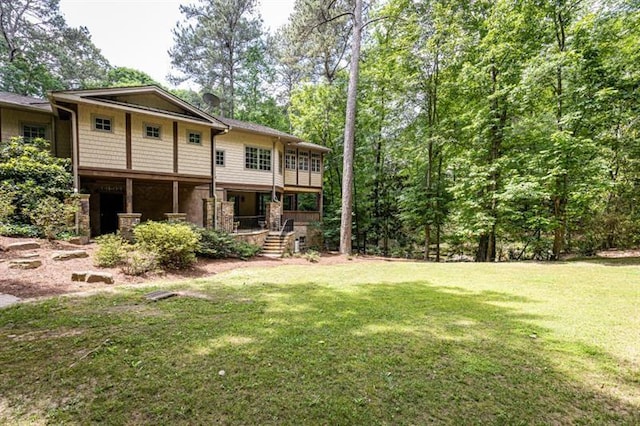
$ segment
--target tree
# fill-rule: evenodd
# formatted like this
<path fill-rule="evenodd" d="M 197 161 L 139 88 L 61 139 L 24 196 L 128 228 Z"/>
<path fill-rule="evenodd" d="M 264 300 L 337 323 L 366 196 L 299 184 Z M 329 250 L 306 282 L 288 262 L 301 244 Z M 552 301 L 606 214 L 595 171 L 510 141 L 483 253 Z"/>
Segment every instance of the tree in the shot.
<path fill-rule="evenodd" d="M 0 89 L 27 95 L 44 95 L 47 90 L 85 87 L 103 79 L 109 63 L 92 42 L 88 31 L 85 27 L 75 28 L 68 27 L 60 13 L 57 0 L 14 0 L 0 2 Z"/>
<path fill-rule="evenodd" d="M 252 53 L 261 48 L 260 41 L 263 33 L 261 20 L 256 11 L 256 0 L 201 0 L 197 5 L 181 5 L 180 10 L 186 21 L 178 24 L 173 31 L 174 45 L 169 52 L 172 63 L 183 75 L 171 77 L 173 82 L 193 81 L 207 91 L 211 89 L 218 91 L 222 98 L 221 111 L 226 117 L 235 118 L 238 99 L 237 88 L 245 85 L 244 74 Z"/>

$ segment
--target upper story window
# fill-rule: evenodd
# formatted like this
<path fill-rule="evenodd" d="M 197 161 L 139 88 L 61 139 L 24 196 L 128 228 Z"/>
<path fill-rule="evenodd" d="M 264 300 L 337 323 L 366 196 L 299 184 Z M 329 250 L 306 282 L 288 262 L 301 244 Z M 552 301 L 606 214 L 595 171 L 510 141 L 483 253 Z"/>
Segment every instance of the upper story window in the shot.
<path fill-rule="evenodd" d="M 215 162 L 216 166 L 220 166 L 224 167 L 225 165 L 225 151 L 221 150 L 216 150 L 215 153 Z"/>
<path fill-rule="evenodd" d="M 308 171 L 309 169 L 309 159 L 308 152 L 300 152 L 298 156 L 298 165 L 299 170 L 304 171 Z"/>
<path fill-rule="evenodd" d="M 36 138 L 46 138 L 46 125 L 30 124 L 24 124 L 22 131 L 22 135 L 25 141 L 30 141 Z"/>
<path fill-rule="evenodd" d="M 107 132 L 113 132 L 113 120 L 111 117 L 99 116 L 93 116 L 92 118 L 93 130 Z"/>
<path fill-rule="evenodd" d="M 271 150 L 267 149 L 251 147 L 245 147 L 245 168 L 250 169 L 269 171 L 271 170 Z"/>
<path fill-rule="evenodd" d="M 286 151 L 285 160 L 285 168 L 289 170 L 295 170 L 296 168 L 296 151 L 294 150 L 288 150 Z"/>
<path fill-rule="evenodd" d="M 157 139 L 161 139 L 161 127 L 160 125 L 152 124 L 145 124 L 144 127 L 144 136 L 147 138 Z"/>
<path fill-rule="evenodd" d="M 193 131 L 188 131 L 187 134 L 187 141 L 192 144 L 201 145 L 202 145 L 202 134 L 201 132 Z"/>
<path fill-rule="evenodd" d="M 311 156 L 311 171 L 315 173 L 320 173 L 321 171 L 321 158 L 320 154 L 316 153 L 312 153 Z"/>

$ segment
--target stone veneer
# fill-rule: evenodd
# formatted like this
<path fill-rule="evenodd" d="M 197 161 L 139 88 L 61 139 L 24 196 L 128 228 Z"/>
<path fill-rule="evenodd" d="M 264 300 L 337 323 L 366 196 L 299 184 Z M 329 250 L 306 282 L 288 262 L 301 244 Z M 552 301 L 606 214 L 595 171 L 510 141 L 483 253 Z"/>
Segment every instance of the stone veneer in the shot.
<path fill-rule="evenodd" d="M 90 206 L 89 202 L 90 196 L 89 194 L 78 194 L 78 209 L 77 213 L 78 217 L 78 235 L 80 238 L 80 244 L 88 244 L 90 237 L 91 233 L 90 220 Z"/>
<path fill-rule="evenodd" d="M 123 238 L 132 241 L 133 239 L 133 228 L 140 223 L 142 214 L 140 213 L 118 213 L 118 228 L 120 233 Z"/>
<path fill-rule="evenodd" d="M 230 233 L 232 233 L 234 229 L 234 203 L 229 201 L 220 201 L 216 203 L 216 220 L 217 224 L 216 229 L 224 231 Z"/>
<path fill-rule="evenodd" d="M 265 218 L 268 231 L 269 230 L 276 231 L 280 231 L 280 227 L 282 226 L 281 220 L 282 214 L 282 204 L 277 201 L 273 201 L 266 204 L 266 218 Z"/>

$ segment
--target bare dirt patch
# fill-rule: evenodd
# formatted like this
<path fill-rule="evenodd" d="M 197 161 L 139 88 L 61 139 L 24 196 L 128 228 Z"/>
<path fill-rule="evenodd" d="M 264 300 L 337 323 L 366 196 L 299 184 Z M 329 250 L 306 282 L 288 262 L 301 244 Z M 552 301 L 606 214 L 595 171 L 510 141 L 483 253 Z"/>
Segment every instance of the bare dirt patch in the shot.
<path fill-rule="evenodd" d="M 202 278 L 233 269 L 252 267 L 270 267 L 291 264 L 309 264 L 305 258 L 294 258 L 275 259 L 259 257 L 246 261 L 234 259 L 213 260 L 201 259 L 190 269 L 183 271 L 167 272 L 160 274 L 150 274 L 140 277 L 126 275 L 117 268 L 99 268 L 94 265 L 93 258 L 97 247 L 96 243 L 80 246 L 56 241 L 36 240 L 41 244 L 41 249 L 12 252 L 0 251 L 0 293 L 8 294 L 22 298 L 31 298 L 106 289 L 117 285 L 138 284 L 159 280 L 173 280 Z M 114 275 L 115 284 L 111 285 L 100 283 L 72 282 L 71 278 L 72 272 L 91 271 L 108 272 Z M 9 260 L 23 257 L 27 253 L 37 253 L 37 259 L 42 260 L 42 266 L 36 269 L 25 270 L 9 268 Z M 51 257 L 53 253 L 63 250 L 79 250 L 86 250 L 90 257 L 55 262 Z M 372 258 L 355 257 L 349 260 L 345 257 L 335 254 L 323 254 L 319 259 L 319 264 L 336 264 L 352 261 L 356 262 L 365 261 Z M 33 241 L 33 239 L 19 239 L 0 236 L 0 247 L 5 247 L 9 244 L 24 241 Z"/>

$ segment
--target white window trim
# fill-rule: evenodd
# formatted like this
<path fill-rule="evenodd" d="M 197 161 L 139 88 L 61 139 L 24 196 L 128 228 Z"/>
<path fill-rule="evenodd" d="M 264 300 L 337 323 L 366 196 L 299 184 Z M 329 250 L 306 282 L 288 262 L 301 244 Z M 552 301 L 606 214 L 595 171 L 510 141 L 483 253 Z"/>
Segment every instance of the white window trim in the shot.
<path fill-rule="evenodd" d="M 106 133 L 114 133 L 115 121 L 113 116 L 102 115 L 98 114 L 91 114 L 91 126 L 93 131 L 101 132 Z M 110 121 L 110 130 L 100 129 L 99 130 L 96 126 L 96 121 L 97 119 L 108 120 Z"/>
<path fill-rule="evenodd" d="M 215 152 L 214 159 L 216 168 L 217 167 L 225 167 L 226 165 L 226 154 L 225 150 L 216 149 Z M 223 163 L 222 165 L 218 164 L 217 160 L 217 156 L 218 152 L 221 152 L 223 156 Z"/>
<path fill-rule="evenodd" d="M 187 129 L 186 134 L 186 142 L 191 145 L 203 146 L 203 135 L 201 131 Z M 200 141 L 198 142 L 191 142 L 190 137 L 191 134 L 198 134 L 199 136 Z"/>
<path fill-rule="evenodd" d="M 156 123 L 152 123 L 144 122 L 142 128 L 142 134 L 143 138 L 155 140 L 162 140 L 163 131 L 161 125 Z M 157 127 L 158 129 L 158 136 L 156 137 L 147 135 L 147 128 L 150 127 Z"/>
<path fill-rule="evenodd" d="M 266 148 L 258 146 L 248 145 L 244 145 L 244 154 L 243 159 L 244 169 L 248 171 L 257 171 L 262 172 L 271 173 L 273 168 L 273 153 L 271 148 Z M 253 168 L 247 167 L 246 155 L 247 153 L 247 148 L 252 148 L 257 150 L 256 155 L 257 153 L 257 168 Z M 270 154 L 269 169 L 264 169 L 260 168 L 260 151 L 268 151 Z"/>
<path fill-rule="evenodd" d="M 308 172 L 310 171 L 310 159 L 309 152 L 305 151 L 302 151 L 298 153 L 298 169 L 299 171 Z M 306 167 L 304 168 L 302 167 L 303 163 L 301 160 L 302 157 L 306 158 Z"/>
<path fill-rule="evenodd" d="M 310 157 L 309 169 L 312 173 L 317 174 L 321 174 L 322 172 L 322 158 L 321 154 L 311 152 Z M 317 159 L 318 165 L 318 170 L 314 172 L 313 167 L 314 159 Z"/>

